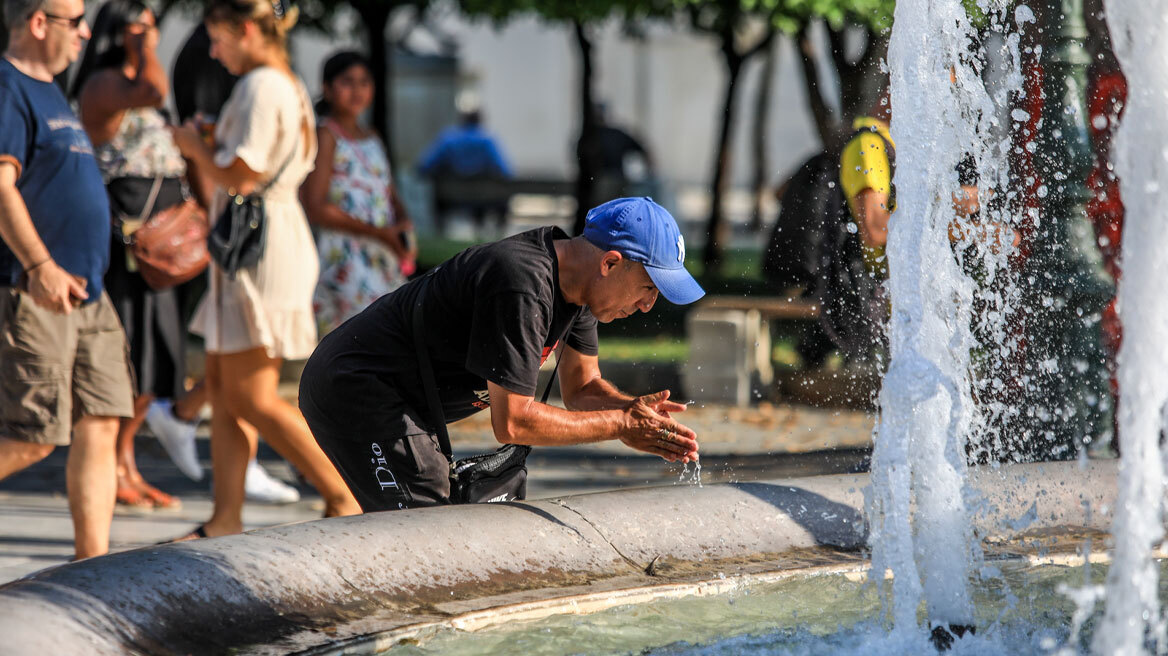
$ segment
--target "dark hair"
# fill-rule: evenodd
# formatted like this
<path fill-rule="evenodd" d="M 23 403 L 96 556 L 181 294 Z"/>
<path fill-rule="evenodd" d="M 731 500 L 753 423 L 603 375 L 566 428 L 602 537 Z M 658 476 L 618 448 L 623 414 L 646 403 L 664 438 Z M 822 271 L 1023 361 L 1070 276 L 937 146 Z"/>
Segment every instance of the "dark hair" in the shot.
<path fill-rule="evenodd" d="M 330 56 L 324 63 L 322 73 L 322 86 L 331 84 L 338 77 L 355 66 L 359 65 L 365 68 L 367 72 L 372 73 L 372 66 L 370 60 L 362 53 L 355 51 L 341 51 Z M 318 117 L 328 116 L 331 112 L 331 106 L 324 97 L 322 88 L 322 96 L 316 103 L 314 108 Z"/>
<path fill-rule="evenodd" d="M 103 69 L 122 66 L 126 59 L 126 50 L 124 44 L 124 34 L 127 26 L 139 18 L 148 10 L 148 6 L 140 0 L 109 0 L 100 9 L 91 28 L 92 35 L 88 43 L 83 57 L 71 84 L 69 93 L 70 97 L 77 97 L 84 84 L 93 73 Z"/>
<path fill-rule="evenodd" d="M 460 113 L 460 120 L 464 126 L 475 127 L 481 125 L 482 121 L 482 112 L 478 109 L 470 109 Z"/>
<path fill-rule="evenodd" d="M 212 0 L 207 4 L 203 18 L 206 23 L 228 23 L 237 27 L 248 21 L 253 22 L 268 41 L 286 50 L 287 34 L 296 24 L 299 14 L 299 7 L 291 6 L 288 0 Z"/>
<path fill-rule="evenodd" d="M 3 7 L 3 25 L 6 31 L 13 29 L 19 24 L 27 21 L 35 12 L 44 8 L 47 0 L 4 0 Z"/>
<path fill-rule="evenodd" d="M 209 55 L 210 41 L 205 23 L 198 23 L 175 58 L 171 79 L 183 82 L 174 86 L 172 93 L 180 124 L 200 113 L 213 117 L 219 114 L 238 79 Z"/>

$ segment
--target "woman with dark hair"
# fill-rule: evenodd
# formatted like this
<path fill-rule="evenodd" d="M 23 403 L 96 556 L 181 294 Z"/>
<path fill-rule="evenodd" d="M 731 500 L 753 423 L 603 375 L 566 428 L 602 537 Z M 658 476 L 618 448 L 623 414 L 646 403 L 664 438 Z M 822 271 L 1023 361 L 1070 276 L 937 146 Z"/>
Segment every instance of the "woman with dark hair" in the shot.
<path fill-rule="evenodd" d="M 155 291 L 146 284 L 125 244 L 149 215 L 182 202 L 186 198 L 185 178 L 188 168 L 170 134 L 160 110 L 169 89 L 166 76 L 157 56 L 158 31 L 152 11 L 140 0 L 110 0 L 99 9 L 85 54 L 71 87 L 71 93 L 78 101 L 81 121 L 95 147 L 95 155 L 107 186 L 113 222 L 112 255 L 104 282 L 125 328 L 138 383 L 134 417 L 121 422 L 117 445 L 118 463 L 117 502 L 139 508 L 174 508 L 179 501 L 148 484 L 139 472 L 134 455 L 133 440 L 154 398 L 174 399 L 183 394 L 186 331 L 182 324 L 174 290 Z M 194 441 L 177 442 L 158 436 L 184 473 L 196 479 L 203 475 L 194 452 Z M 204 400 L 196 393 L 179 402 L 197 410 Z"/>
<path fill-rule="evenodd" d="M 214 513 L 186 539 L 241 532 L 247 462 L 257 449 L 257 432 L 304 474 L 324 498 L 326 517 L 360 513 L 360 508 L 341 477 L 315 441 L 301 413 L 276 393 L 282 360 L 307 358 L 316 346 L 316 327 L 312 312 L 312 297 L 318 273 L 316 248 L 296 191 L 313 166 L 317 150 L 311 104 L 304 86 L 291 69 L 285 45 L 287 34 L 296 21 L 298 11 L 281 0 L 210 0 L 204 18 L 211 41 L 211 55 L 240 78 L 214 126 L 214 145 L 209 147 L 191 122 L 172 131 L 180 151 L 214 182 L 217 189 L 211 216 L 218 216 L 227 201 L 229 188 L 240 194 L 259 193 L 263 198 L 265 218 L 265 245 L 258 262 L 229 276 L 212 262 L 210 288 L 192 321 L 192 328 L 204 335 L 207 353 L 206 381 L 211 397 Z"/>
<path fill-rule="evenodd" d="M 317 133 L 319 146 L 315 168 L 301 187 L 301 197 L 309 220 L 318 226 L 317 241 L 321 270 L 314 297 L 314 308 L 319 334 L 326 334 L 369 305 L 373 301 L 403 285 L 413 268 L 416 249 L 412 235 L 413 226 L 396 192 L 384 146 L 374 131 L 361 124 L 360 117 L 372 103 L 375 85 L 369 61 L 360 53 L 345 50 L 330 57 L 323 66 L 322 100 L 316 105 L 320 121 Z"/>

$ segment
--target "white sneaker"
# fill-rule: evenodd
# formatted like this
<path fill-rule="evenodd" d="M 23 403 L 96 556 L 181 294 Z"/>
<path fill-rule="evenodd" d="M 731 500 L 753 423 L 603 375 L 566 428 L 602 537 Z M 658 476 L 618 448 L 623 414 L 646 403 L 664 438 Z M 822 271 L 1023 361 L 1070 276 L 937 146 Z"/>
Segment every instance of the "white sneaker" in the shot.
<path fill-rule="evenodd" d="M 273 477 L 253 458 L 248 464 L 245 480 L 245 495 L 248 500 L 265 503 L 278 504 L 287 504 L 299 501 L 300 495 L 297 489 Z"/>
<path fill-rule="evenodd" d="M 145 420 L 151 431 L 160 442 L 174 463 L 183 473 L 196 482 L 203 478 L 203 470 L 198 460 L 195 440 L 196 436 L 197 422 L 188 422 L 178 419 L 173 413 L 173 403 L 169 400 L 155 400 L 149 407 Z"/>

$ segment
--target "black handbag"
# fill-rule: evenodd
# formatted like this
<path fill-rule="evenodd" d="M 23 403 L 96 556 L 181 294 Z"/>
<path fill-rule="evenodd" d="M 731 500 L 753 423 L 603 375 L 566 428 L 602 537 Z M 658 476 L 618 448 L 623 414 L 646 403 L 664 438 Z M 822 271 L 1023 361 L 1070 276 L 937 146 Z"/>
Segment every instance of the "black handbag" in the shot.
<path fill-rule="evenodd" d="M 525 461 L 532 448 L 526 445 L 507 444 L 493 452 L 474 456 L 454 461 L 444 416 L 426 343 L 422 306 L 430 280 L 427 275 L 416 283 L 421 286 L 414 309 L 412 324 L 420 371 L 435 432 L 442 450 L 450 464 L 451 503 L 459 504 L 504 502 L 525 499 L 528 473 Z M 540 401 L 546 403 L 555 378 L 563 351 L 561 346 L 552 375 Z"/>
<path fill-rule="evenodd" d="M 276 173 L 266 184 L 247 195 L 230 193 L 227 204 L 207 237 L 207 249 L 211 257 L 232 279 L 239 270 L 257 264 L 262 256 L 266 245 L 266 218 L 263 195 L 279 177 L 291 162 L 299 145 L 295 142 L 292 151 Z"/>

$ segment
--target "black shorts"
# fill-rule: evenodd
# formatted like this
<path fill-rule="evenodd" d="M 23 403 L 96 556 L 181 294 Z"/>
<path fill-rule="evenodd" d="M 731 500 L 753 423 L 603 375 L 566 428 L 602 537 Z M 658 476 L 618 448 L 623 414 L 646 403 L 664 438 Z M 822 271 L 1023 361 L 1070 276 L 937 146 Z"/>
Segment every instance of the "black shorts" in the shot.
<path fill-rule="evenodd" d="M 435 436 L 418 426 L 415 414 L 393 389 L 380 384 L 377 390 L 378 402 L 375 409 L 367 408 L 357 420 L 351 412 L 338 408 L 345 403 L 332 403 L 333 399 L 345 399 L 343 391 L 330 384 L 328 392 L 321 394 L 307 367 L 300 386 L 299 401 L 300 408 L 318 444 L 337 469 L 364 511 L 369 512 L 445 505 L 450 503 L 450 465 Z"/>

